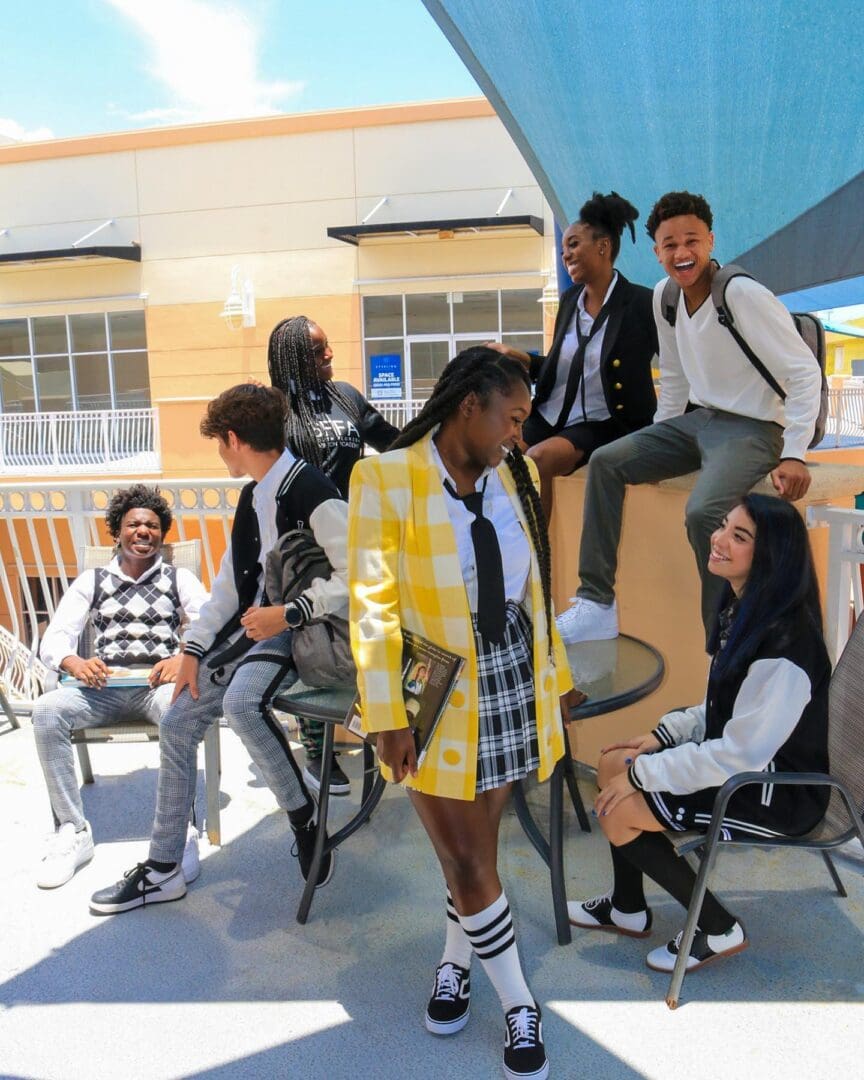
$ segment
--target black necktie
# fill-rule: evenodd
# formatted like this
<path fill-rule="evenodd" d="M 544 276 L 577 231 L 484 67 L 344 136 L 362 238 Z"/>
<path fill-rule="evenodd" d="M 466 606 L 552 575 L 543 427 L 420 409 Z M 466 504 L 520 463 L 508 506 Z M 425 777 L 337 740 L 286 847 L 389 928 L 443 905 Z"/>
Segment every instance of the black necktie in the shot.
<path fill-rule="evenodd" d="M 505 623 L 505 596 L 503 567 L 499 543 L 494 526 L 483 514 L 482 506 L 487 477 L 484 481 L 482 489 L 463 496 L 458 495 L 449 480 L 444 480 L 444 486 L 450 495 L 462 502 L 474 516 L 470 529 L 475 558 L 478 597 L 477 616 L 478 629 L 486 640 L 499 644 L 503 638 Z"/>
<path fill-rule="evenodd" d="M 575 319 L 575 326 L 577 338 L 577 348 L 571 362 L 566 385 L 563 405 L 555 426 L 556 431 L 565 427 L 583 375 L 585 355 L 589 343 L 604 324 L 609 314 L 608 301 L 602 307 L 594 321 L 588 336 L 583 336 L 581 328 L 581 310 L 577 304 Z M 584 419 L 584 383 L 582 393 Z"/>

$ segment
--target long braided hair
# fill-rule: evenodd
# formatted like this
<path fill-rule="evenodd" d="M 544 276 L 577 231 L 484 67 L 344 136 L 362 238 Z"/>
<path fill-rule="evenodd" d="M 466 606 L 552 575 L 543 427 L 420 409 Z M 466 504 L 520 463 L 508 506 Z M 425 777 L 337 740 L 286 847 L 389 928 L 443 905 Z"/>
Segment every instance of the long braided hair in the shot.
<path fill-rule="evenodd" d="M 290 409 L 286 424 L 286 441 L 294 453 L 319 468 L 325 464 L 326 448 L 321 446 L 315 436 L 314 424 L 327 418 L 331 401 L 337 403 L 355 425 L 360 424 L 360 415 L 356 405 L 337 385 L 321 378 L 315 358 L 309 330 L 312 320 L 302 315 L 286 318 L 278 323 L 271 333 L 268 346 L 268 366 L 271 384 L 284 392 L 289 401 Z"/>
<path fill-rule="evenodd" d="M 412 446 L 435 427 L 450 417 L 468 394 L 475 393 L 481 405 L 485 407 L 492 393 L 509 394 L 517 383 L 523 383 L 530 392 L 531 386 L 528 374 L 522 363 L 487 347 L 477 346 L 464 350 L 448 363 L 423 408 L 405 427 L 391 445 L 390 450 Z M 538 494 L 531 479 L 523 454 L 515 446 L 505 460 L 514 481 L 522 509 L 528 524 L 531 539 L 539 564 L 546 620 L 551 645 L 551 557 L 546 520 Z"/>

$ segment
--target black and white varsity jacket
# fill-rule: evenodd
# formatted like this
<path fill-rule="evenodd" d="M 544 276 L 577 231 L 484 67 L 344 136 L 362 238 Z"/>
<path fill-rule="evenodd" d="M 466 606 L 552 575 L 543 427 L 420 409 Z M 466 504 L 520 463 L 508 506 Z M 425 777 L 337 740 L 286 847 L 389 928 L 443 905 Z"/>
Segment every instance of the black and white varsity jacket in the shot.
<path fill-rule="evenodd" d="M 307 620 L 327 615 L 348 617 L 347 550 L 347 505 L 332 481 L 311 465 L 286 451 L 283 457 L 293 459 L 276 492 L 273 505 L 277 535 L 296 528 L 309 528 L 334 568 L 330 579 L 318 579 L 295 601 Z M 231 538 L 211 590 L 210 600 L 203 606 L 194 627 L 185 638 L 184 651 L 200 658 L 229 641 L 250 648 L 253 642 L 242 635 L 240 620 L 248 608 L 261 600 L 263 564 L 267 552 L 262 552 L 258 521 L 253 501 L 255 482 L 250 482 L 241 491 L 232 525 Z"/>
<path fill-rule="evenodd" d="M 712 663 L 705 702 L 697 706 L 666 714 L 653 732 L 664 748 L 658 753 L 640 755 L 629 769 L 630 782 L 640 790 L 685 794 L 719 787 L 734 774 L 749 771 L 786 772 L 828 772 L 828 691 L 830 664 L 821 634 L 813 627 L 801 627 L 781 649 L 771 640 L 764 641 L 746 670 L 721 679 Z M 827 806 L 829 789 L 805 786 L 783 787 L 767 783 L 750 793 L 754 804 L 763 809 L 766 820 L 776 821 L 789 836 L 807 832 L 821 819 Z"/>

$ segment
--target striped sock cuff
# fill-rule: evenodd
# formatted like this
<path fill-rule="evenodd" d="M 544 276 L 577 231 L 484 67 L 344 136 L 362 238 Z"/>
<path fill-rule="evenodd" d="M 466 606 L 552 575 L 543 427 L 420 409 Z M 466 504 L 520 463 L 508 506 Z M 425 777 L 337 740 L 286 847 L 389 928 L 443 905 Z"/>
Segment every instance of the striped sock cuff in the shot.
<path fill-rule="evenodd" d="M 509 905 L 505 901 L 503 909 L 475 929 L 469 929 L 462 920 L 463 928 L 476 954 L 480 960 L 491 959 L 505 951 L 515 943 L 515 937 Z M 471 920 L 478 919 L 474 915 Z"/>
<path fill-rule="evenodd" d="M 454 905 L 451 894 L 448 889 L 446 896 L 446 912 L 448 920 L 459 922 L 459 917 Z"/>

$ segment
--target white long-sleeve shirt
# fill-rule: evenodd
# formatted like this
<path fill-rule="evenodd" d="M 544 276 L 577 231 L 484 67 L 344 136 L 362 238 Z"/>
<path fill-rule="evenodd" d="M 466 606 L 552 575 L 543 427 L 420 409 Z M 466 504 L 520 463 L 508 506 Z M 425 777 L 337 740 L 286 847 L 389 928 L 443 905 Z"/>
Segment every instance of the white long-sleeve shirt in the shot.
<path fill-rule="evenodd" d="M 747 358 L 727 328 L 720 324 L 710 295 L 692 315 L 688 315 L 683 291 L 679 299 L 675 328 L 671 327 L 660 310 L 665 277 L 654 287 L 653 304 L 659 342 L 660 392 L 654 423 L 682 414 L 689 399 L 695 404 L 777 424 L 784 428 L 782 457 L 803 460 L 813 434 L 820 403 L 821 375 L 815 358 L 797 332 L 789 312 L 768 289 L 748 277 L 735 277 L 729 281 L 725 295 L 738 331 L 787 394 L 785 405 Z"/>
<path fill-rule="evenodd" d="M 85 628 L 94 599 L 95 587 L 95 569 L 85 571 L 74 580 L 61 599 L 40 644 L 40 657 L 47 666 L 58 671 L 63 660 L 70 655 L 77 655 L 80 637 Z M 208 596 L 205 587 L 195 575 L 185 568 L 178 568 L 176 572 L 177 591 L 184 616 L 189 624 L 194 623 Z M 136 579 L 130 577 L 121 570 L 118 559 L 114 558 L 107 566 L 109 572 L 124 581 L 143 583 L 156 573 L 163 563 L 160 556 L 149 570 Z"/>

